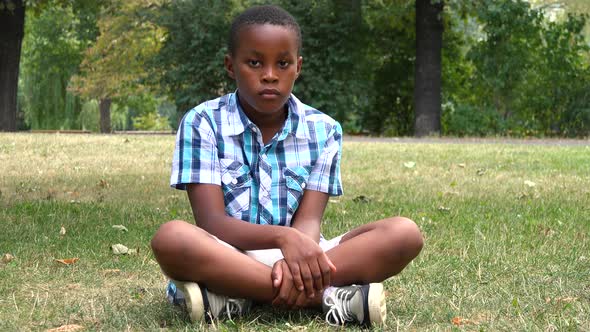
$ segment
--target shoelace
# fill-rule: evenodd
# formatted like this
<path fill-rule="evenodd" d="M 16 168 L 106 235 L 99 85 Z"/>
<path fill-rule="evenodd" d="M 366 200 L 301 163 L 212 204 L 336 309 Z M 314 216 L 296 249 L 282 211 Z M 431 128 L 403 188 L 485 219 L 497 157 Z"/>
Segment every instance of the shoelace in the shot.
<path fill-rule="evenodd" d="M 338 288 L 333 293 L 326 297 L 325 304 L 330 308 L 326 314 L 326 322 L 333 326 L 339 326 L 344 324 L 345 322 L 354 320 L 350 307 L 350 301 L 346 299 L 356 290 L 350 290 L 346 289 Z"/>
<path fill-rule="evenodd" d="M 232 320 L 231 313 L 236 314 L 239 316 L 243 311 L 243 306 L 245 302 L 244 300 L 228 298 L 225 305 L 226 313 L 229 319 Z"/>

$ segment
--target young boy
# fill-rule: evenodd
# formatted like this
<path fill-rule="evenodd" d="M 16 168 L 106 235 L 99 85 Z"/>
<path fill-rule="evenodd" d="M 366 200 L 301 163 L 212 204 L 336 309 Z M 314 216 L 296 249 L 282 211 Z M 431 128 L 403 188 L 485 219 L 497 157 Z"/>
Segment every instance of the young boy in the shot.
<path fill-rule="evenodd" d="M 299 101 L 291 92 L 302 66 L 300 27 L 290 14 L 277 6 L 258 6 L 246 10 L 234 20 L 230 32 L 229 53 L 225 58 L 225 70 L 237 83 L 237 92 L 201 104 L 187 113 L 181 122 L 177 137 L 171 180 L 171 187 L 187 190 L 197 226 L 183 221 L 170 221 L 159 228 L 151 243 L 156 258 L 165 274 L 172 279 L 168 289 L 169 300 L 185 306 L 192 321 L 244 314 L 252 301 L 293 309 L 307 307 L 323 308 L 327 323 L 337 325 L 353 322 L 364 324 L 384 324 L 386 313 L 382 281 L 400 272 L 421 250 L 423 243 L 418 227 L 409 219 L 398 217 L 381 220 L 358 227 L 332 240 L 325 240 L 320 233 L 320 224 L 329 196 L 341 195 L 340 165 L 343 130 L 335 120 Z"/>

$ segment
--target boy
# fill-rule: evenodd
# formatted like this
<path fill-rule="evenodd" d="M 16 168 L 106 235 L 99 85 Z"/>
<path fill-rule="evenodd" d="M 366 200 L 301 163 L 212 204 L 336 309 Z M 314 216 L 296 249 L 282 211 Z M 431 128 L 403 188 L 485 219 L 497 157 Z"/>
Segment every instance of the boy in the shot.
<path fill-rule="evenodd" d="M 237 92 L 201 104 L 187 113 L 181 122 L 177 138 L 170 186 L 187 191 L 197 226 L 181 221 L 170 221 L 159 228 L 151 243 L 156 258 L 165 274 L 172 279 L 168 289 L 169 300 L 185 306 L 191 319 L 195 321 L 244 314 L 252 301 L 289 308 L 322 307 L 328 324 L 341 325 L 351 321 L 366 325 L 384 323 L 386 312 L 382 281 L 400 272 L 422 249 L 422 237 L 417 226 L 409 219 L 396 217 L 365 224 L 329 241 L 320 236 L 320 224 L 329 196 L 341 195 L 340 165 L 342 130 L 338 122 L 301 102 L 290 93 L 302 67 L 300 27 L 292 16 L 277 6 L 260 6 L 250 8 L 235 18 L 231 28 L 228 54 L 225 58 L 225 70 L 237 83 Z"/>

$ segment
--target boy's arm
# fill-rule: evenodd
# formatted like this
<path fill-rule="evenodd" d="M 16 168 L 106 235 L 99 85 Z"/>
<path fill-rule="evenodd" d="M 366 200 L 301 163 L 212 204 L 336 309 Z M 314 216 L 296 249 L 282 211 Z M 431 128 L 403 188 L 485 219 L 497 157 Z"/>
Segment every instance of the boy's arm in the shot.
<path fill-rule="evenodd" d="M 292 228 L 296 229 L 318 243 L 320 238 L 320 229 L 322 217 L 329 198 L 328 194 L 317 191 L 310 190 L 306 190 L 291 223 Z M 300 292 L 293 290 L 293 276 L 287 264 L 284 264 L 280 261 L 273 266 L 272 272 L 273 286 L 278 290 L 273 301 L 273 305 L 285 305 L 288 307 L 296 307 L 303 304 L 299 302 L 303 300 L 300 296 Z M 317 295 L 321 296 L 323 289 L 331 285 L 331 273 L 335 272 L 335 268 L 325 253 L 322 252 L 317 260 L 317 269 L 312 270 L 313 284 L 316 287 Z M 309 287 L 306 283 L 306 289 Z"/>
<path fill-rule="evenodd" d="M 275 248 L 280 247 L 281 238 L 288 236 L 291 230 L 287 227 L 267 225 L 254 224 L 238 220 L 226 214 L 222 189 L 219 185 L 209 184 L 187 184 L 187 192 L 195 220 L 197 225 L 218 238 L 242 250 L 253 250 Z"/>
<path fill-rule="evenodd" d="M 329 198 L 328 194 L 322 192 L 310 190 L 306 190 L 304 193 L 298 208 L 292 220 L 291 225 L 293 228 L 297 229 L 311 238 L 317 243 L 319 244 L 321 223 L 322 217 Z"/>
<path fill-rule="evenodd" d="M 319 246 L 316 241 L 296 228 L 280 226 L 251 224 L 226 215 L 222 190 L 220 186 L 209 184 L 188 184 L 187 189 L 189 199 L 197 225 L 218 238 L 242 250 L 250 250 L 274 248 L 280 248 L 292 274 L 296 288 L 300 291 L 305 290 L 310 298 L 314 296 L 314 288 L 319 291 L 325 286 L 329 285 L 331 271 L 336 269 Z M 319 240 L 319 222 L 315 228 L 310 221 L 316 219 L 307 219 L 306 223 L 301 223 L 310 232 L 317 228 Z M 317 215 L 318 210 L 308 215 Z"/>

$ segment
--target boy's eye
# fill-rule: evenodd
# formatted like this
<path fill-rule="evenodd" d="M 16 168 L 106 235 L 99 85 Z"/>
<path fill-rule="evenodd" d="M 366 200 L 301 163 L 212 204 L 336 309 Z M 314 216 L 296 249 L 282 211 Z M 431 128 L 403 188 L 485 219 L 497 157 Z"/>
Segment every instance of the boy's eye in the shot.
<path fill-rule="evenodd" d="M 289 62 L 284 60 L 280 61 L 279 60 L 279 64 L 278 62 L 280 68 L 286 68 L 289 64 Z"/>
<path fill-rule="evenodd" d="M 260 61 L 256 60 L 249 60 L 248 63 L 251 67 L 259 67 L 261 65 Z"/>

